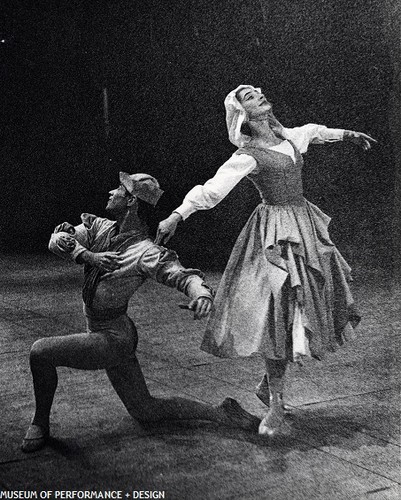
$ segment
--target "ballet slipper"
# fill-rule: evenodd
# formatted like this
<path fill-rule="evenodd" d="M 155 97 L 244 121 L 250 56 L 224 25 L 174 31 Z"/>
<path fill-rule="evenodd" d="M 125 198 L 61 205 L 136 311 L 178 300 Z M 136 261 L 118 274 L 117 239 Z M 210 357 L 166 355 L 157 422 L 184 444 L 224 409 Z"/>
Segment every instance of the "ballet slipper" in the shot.
<path fill-rule="evenodd" d="M 275 402 L 276 403 L 271 403 L 271 405 L 268 412 L 261 422 L 259 426 L 258 431 L 259 435 L 265 435 L 271 438 L 278 436 L 287 435 L 291 432 L 291 429 L 284 419 L 285 415 L 284 409 L 282 404 Z"/>

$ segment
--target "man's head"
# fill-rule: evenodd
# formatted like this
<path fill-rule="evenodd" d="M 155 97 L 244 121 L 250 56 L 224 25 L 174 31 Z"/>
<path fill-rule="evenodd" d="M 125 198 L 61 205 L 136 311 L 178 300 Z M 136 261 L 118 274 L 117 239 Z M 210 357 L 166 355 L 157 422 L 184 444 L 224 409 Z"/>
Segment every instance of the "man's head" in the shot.
<path fill-rule="evenodd" d="M 120 187 L 110 191 L 110 198 L 105 209 L 114 215 L 122 214 L 138 205 L 138 200 L 142 200 L 148 204 L 155 206 L 163 193 L 163 190 L 161 190 L 158 182 L 155 178 L 147 174 L 140 173 L 131 175 L 124 172 L 120 172 Z"/>

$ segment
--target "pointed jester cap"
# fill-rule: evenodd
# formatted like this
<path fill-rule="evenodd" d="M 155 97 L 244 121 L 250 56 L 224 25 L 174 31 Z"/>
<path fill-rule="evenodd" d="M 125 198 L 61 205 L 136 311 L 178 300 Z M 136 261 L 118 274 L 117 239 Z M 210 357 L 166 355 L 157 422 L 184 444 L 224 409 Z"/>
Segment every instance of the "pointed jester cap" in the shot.
<path fill-rule="evenodd" d="M 124 172 L 120 172 L 119 176 L 121 184 L 126 188 L 129 193 L 136 196 L 140 199 L 154 206 L 157 204 L 164 191 L 160 187 L 158 181 L 153 177 L 147 174 L 143 173 L 129 174 Z"/>

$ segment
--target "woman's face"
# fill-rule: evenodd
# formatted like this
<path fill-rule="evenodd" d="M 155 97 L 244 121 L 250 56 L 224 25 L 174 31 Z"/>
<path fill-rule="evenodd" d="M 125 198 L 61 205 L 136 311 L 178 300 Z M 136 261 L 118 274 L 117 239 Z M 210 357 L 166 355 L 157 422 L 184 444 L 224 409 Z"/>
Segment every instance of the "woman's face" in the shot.
<path fill-rule="evenodd" d="M 255 118 L 259 118 L 263 115 L 272 110 L 272 104 L 266 100 L 265 96 L 260 92 L 255 89 L 249 87 L 240 90 L 237 94 L 237 98 L 240 103 L 246 112 L 249 119 Z"/>

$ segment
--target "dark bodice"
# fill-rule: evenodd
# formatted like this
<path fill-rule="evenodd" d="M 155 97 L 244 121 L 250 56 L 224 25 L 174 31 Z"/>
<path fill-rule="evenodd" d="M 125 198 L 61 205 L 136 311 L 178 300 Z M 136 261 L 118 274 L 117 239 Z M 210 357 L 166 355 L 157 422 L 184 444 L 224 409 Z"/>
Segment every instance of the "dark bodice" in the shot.
<path fill-rule="evenodd" d="M 259 192 L 263 202 L 270 205 L 302 205 L 304 202 L 303 194 L 302 173 L 303 161 L 302 156 L 296 147 L 291 143 L 294 149 L 296 162 L 294 163 L 291 157 L 283 153 L 273 150 L 258 148 L 249 146 L 238 149 L 237 154 L 247 154 L 253 157 L 257 163 L 257 167 L 247 176 L 254 184 Z"/>

